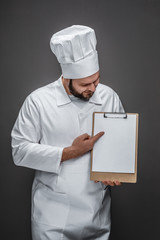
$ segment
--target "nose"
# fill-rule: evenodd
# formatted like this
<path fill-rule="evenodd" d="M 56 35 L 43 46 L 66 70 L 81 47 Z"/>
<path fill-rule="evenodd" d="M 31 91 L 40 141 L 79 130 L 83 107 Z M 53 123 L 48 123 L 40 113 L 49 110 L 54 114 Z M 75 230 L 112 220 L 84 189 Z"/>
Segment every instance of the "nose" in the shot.
<path fill-rule="evenodd" d="M 91 83 L 89 87 L 89 90 L 93 92 L 95 91 L 95 87 L 94 83 Z"/>

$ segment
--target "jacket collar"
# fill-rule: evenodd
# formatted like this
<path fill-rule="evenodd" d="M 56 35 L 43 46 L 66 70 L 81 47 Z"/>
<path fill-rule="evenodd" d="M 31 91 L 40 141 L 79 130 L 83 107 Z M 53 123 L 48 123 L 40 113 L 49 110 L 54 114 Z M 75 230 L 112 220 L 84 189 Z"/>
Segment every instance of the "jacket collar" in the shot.
<path fill-rule="evenodd" d="M 63 85 L 62 80 L 62 74 L 59 79 L 58 78 L 57 83 L 55 87 L 56 89 L 56 98 L 57 106 L 60 106 L 71 103 L 71 100 L 68 95 Z M 95 92 L 91 98 L 90 98 L 89 102 L 92 103 L 100 105 L 102 104 L 102 100 L 99 93 L 98 88 L 98 86 Z"/>
<path fill-rule="evenodd" d="M 63 85 L 62 80 L 62 74 L 59 79 L 58 79 L 55 87 L 56 89 L 56 98 L 57 106 L 65 105 L 66 104 L 71 103 L 71 101 Z"/>

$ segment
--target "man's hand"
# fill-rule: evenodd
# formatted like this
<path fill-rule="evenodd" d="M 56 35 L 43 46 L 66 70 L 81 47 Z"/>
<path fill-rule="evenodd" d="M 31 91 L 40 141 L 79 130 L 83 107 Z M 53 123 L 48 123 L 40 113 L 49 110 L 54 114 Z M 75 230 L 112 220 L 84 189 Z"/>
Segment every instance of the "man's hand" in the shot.
<path fill-rule="evenodd" d="M 114 186 L 120 186 L 121 184 L 121 182 L 117 181 L 110 181 L 106 180 L 108 181 L 103 181 L 101 182 L 105 185 Z M 96 183 L 100 181 L 95 181 L 95 183 Z"/>
<path fill-rule="evenodd" d="M 72 144 L 72 146 L 68 147 L 63 149 L 62 158 L 61 162 L 67 160 L 81 156 L 86 153 L 90 151 L 93 147 L 95 142 L 102 136 L 104 135 L 104 132 L 99 132 L 94 136 L 92 137 L 86 133 L 81 135 L 74 140 Z"/>

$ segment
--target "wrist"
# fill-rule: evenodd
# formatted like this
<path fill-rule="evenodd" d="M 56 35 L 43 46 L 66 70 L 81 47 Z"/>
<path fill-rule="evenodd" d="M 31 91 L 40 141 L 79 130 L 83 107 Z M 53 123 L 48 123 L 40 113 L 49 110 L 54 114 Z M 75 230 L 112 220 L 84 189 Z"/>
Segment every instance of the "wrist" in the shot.
<path fill-rule="evenodd" d="M 76 157 L 74 146 L 70 146 L 65 148 L 64 147 L 62 154 L 61 162 L 71 159 Z"/>

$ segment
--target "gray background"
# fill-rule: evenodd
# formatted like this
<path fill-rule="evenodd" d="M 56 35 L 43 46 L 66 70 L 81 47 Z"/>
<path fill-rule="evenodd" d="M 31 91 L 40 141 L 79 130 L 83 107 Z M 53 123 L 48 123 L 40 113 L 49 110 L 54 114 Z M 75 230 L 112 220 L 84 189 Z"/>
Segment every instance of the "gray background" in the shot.
<path fill-rule="evenodd" d="M 159 188 L 160 176 L 159 172 L 160 166 L 159 158 L 160 148 L 160 82 L 159 78 L 160 68 L 160 1 L 152 0 L 73 0 L 6 0 L 1 2 L 0 27 L 1 71 L 0 86 L 1 92 L 0 96 L 1 110 L 1 142 L 0 175 L 0 214 L 1 224 L 0 239 L 7 240 L 11 239 L 22 240 L 30 240 L 30 193 L 34 170 L 15 166 L 12 161 L 10 145 L 10 133 L 20 108 L 24 100 L 29 93 L 37 88 L 56 80 L 61 74 L 59 64 L 49 48 L 49 41 L 53 33 L 74 24 L 87 25 L 95 29 L 97 36 L 101 78 L 101 82 L 111 87 L 118 93 L 127 112 L 136 112 L 140 113 L 139 131 L 138 174 L 138 184 L 124 184 L 120 187 L 114 187 L 112 191 L 112 231 L 111 240 L 121 240 L 159 239 L 160 231 L 159 223 L 160 207 L 160 197 Z"/>

